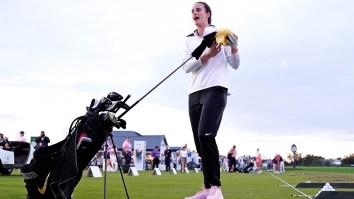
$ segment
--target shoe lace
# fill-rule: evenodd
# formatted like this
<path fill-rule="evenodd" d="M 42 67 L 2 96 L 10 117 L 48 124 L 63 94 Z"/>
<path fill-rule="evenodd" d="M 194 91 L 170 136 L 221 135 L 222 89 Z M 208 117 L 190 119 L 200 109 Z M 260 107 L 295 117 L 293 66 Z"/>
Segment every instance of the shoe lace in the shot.
<path fill-rule="evenodd" d="M 203 189 L 199 191 L 198 190 L 197 195 L 199 194 L 208 193 L 208 191 L 211 189 L 207 189 L 203 187 L 200 188 Z"/>
<path fill-rule="evenodd" d="M 220 188 L 216 186 L 212 186 L 209 190 L 208 194 L 211 195 L 215 195 L 216 193 L 219 189 Z"/>

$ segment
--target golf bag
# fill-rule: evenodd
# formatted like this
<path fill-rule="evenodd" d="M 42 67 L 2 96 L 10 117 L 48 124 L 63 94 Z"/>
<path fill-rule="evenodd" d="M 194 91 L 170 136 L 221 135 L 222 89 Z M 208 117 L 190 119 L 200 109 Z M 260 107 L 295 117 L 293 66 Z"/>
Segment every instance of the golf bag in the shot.
<path fill-rule="evenodd" d="M 83 170 L 87 167 L 90 161 L 101 147 L 106 139 L 107 135 L 111 133 L 114 126 L 118 128 L 125 128 L 126 124 L 124 120 L 115 118 L 114 114 L 118 109 L 118 105 L 110 101 L 104 102 L 103 97 L 99 103 L 93 100 L 90 107 L 87 108 L 87 113 L 83 116 L 76 118 L 71 124 L 68 136 L 62 141 L 51 146 L 37 149 L 34 153 L 30 164 L 22 167 L 21 172 L 24 178 L 25 186 L 28 192 L 27 199 L 71 199 L 75 187 L 81 179 Z M 99 111 L 107 111 L 100 114 Z M 106 103 L 104 106 L 101 102 Z M 120 105 L 125 104 L 126 103 L 120 103 Z"/>

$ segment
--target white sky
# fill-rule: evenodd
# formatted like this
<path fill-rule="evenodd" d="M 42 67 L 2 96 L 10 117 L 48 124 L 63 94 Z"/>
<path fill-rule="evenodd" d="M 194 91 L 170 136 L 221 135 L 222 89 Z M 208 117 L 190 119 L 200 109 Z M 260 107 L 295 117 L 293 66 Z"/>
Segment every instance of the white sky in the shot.
<path fill-rule="evenodd" d="M 76 117 L 83 115 L 92 98 L 100 98 L 112 91 L 132 96 L 128 103 L 132 104 L 181 64 L 185 36 L 195 29 L 191 16 L 192 1 L 145 0 L 127 1 L 103 0 L 48 1 L 42 0 L 27 1 L 14 0 L 0 2 L 0 131 L 11 139 L 15 139 L 19 131 L 25 131 L 26 137 L 35 136 L 43 129 L 51 139 L 53 144 L 63 139 L 70 124 Z M 230 70 L 231 86 L 229 90 L 231 94 L 217 138 L 220 152 L 224 154 L 235 144 L 240 155 L 248 154 L 254 155 L 258 146 L 264 156 L 270 158 L 276 153 L 287 155 L 292 144 L 296 144 L 300 153 L 318 155 L 328 158 L 342 157 L 354 153 L 354 60 L 354 19 L 354 1 L 348 0 L 253 0 L 249 1 L 229 0 L 206 1 L 213 8 L 212 23 L 220 28 L 229 28 L 238 34 L 241 65 L 237 71 Z M 186 143 L 193 149 L 194 145 L 187 110 L 187 96 L 189 76 L 181 69 L 142 101 L 123 118 L 127 121 L 127 129 L 139 132 L 144 135 L 165 134 L 170 146 L 180 146 Z"/>

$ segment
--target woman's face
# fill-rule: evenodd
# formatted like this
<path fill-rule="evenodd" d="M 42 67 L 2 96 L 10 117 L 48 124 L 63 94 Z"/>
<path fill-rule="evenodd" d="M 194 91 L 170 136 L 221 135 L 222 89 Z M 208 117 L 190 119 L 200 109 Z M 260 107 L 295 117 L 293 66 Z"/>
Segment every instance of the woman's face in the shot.
<path fill-rule="evenodd" d="M 192 19 L 195 24 L 195 25 L 199 26 L 201 25 L 208 26 L 208 18 L 210 17 L 210 13 L 206 13 L 204 4 L 199 3 L 195 3 L 192 9 Z"/>

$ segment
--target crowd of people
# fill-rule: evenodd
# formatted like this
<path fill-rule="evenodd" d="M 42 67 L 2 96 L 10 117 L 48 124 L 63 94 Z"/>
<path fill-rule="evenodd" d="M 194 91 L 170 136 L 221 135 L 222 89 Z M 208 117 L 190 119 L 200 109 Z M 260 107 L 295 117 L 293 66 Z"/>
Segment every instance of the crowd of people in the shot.
<path fill-rule="evenodd" d="M 227 171 L 231 173 L 235 172 L 250 173 L 258 173 L 258 174 L 263 172 L 262 165 L 266 163 L 266 171 L 269 172 L 275 172 L 273 173 L 281 174 L 285 172 L 285 166 L 284 161 L 281 155 L 277 153 L 276 154 L 273 159 L 268 159 L 265 161 L 263 161 L 264 159 L 261 153 L 259 148 L 257 148 L 255 156 L 242 156 L 237 158 L 236 156 L 237 154 L 236 145 L 235 145 L 228 151 L 227 156 L 220 155 L 220 167 L 221 171 Z"/>
<path fill-rule="evenodd" d="M 266 164 L 266 171 L 282 174 L 285 170 L 284 161 L 281 155 L 277 153 L 274 158 L 265 160 L 265 159 L 258 147 L 254 156 L 243 156 L 237 157 L 236 145 L 233 145 L 229 150 L 226 156 L 221 155 L 219 161 L 221 171 L 226 171 L 232 173 L 236 172 L 243 173 L 257 173 L 259 174 L 263 172 L 262 165 Z M 164 171 L 171 172 L 171 167 L 182 173 L 186 173 L 186 168 L 191 169 L 197 168 L 202 170 L 203 166 L 199 156 L 196 152 L 191 152 L 188 148 L 186 143 L 181 149 L 176 152 L 171 151 L 168 145 L 165 146 L 165 149 L 162 153 L 159 146 L 155 146 L 150 155 L 151 159 L 151 167 L 145 165 L 145 169 L 162 168 L 158 165 L 163 164 Z M 126 137 L 122 147 L 122 162 L 123 172 L 127 173 L 131 165 L 132 151 L 132 145 L 130 142 L 130 137 Z M 108 171 L 117 171 L 117 160 L 112 148 L 112 144 L 108 144 L 108 150 L 107 163 L 109 168 Z M 193 158 L 191 154 L 195 154 Z M 94 157 L 95 160 L 98 157 Z"/>
<path fill-rule="evenodd" d="M 44 131 L 41 131 L 39 136 L 34 140 L 36 144 L 36 145 L 34 148 L 36 149 L 48 146 L 48 143 L 50 143 L 50 140 L 48 136 L 46 136 Z M 4 149 L 5 150 L 13 150 L 13 148 L 7 137 L 2 133 L 0 133 L 0 148 Z M 25 137 L 25 133 L 24 131 L 20 131 L 15 141 L 23 142 L 27 142 L 27 140 Z"/>
<path fill-rule="evenodd" d="M 187 147 L 186 143 L 174 156 L 172 152 L 167 144 L 163 154 L 160 154 L 160 149 L 157 145 L 151 153 L 152 161 L 152 168 L 159 168 L 159 164 L 163 162 L 165 166 L 165 171 L 170 173 L 172 165 L 172 168 L 179 169 L 183 174 L 188 166 L 195 168 L 202 168 L 202 164 L 198 161 L 197 162 L 191 158 L 191 152 Z M 254 172 L 257 173 L 262 173 L 263 158 L 259 148 L 258 147 L 254 156 L 242 156 L 237 158 L 237 154 L 236 145 L 233 145 L 228 152 L 226 156 L 221 155 L 219 159 L 221 171 L 250 173 Z M 268 159 L 264 162 L 266 165 L 266 172 L 272 172 L 281 174 L 285 172 L 285 167 L 283 157 L 277 153 L 272 159 Z M 128 135 L 124 141 L 122 147 L 122 158 L 124 159 L 123 172 L 127 173 L 131 163 L 132 153 L 133 146 L 130 141 L 130 137 Z M 107 151 L 107 164 L 111 171 L 117 171 L 117 160 L 111 143 L 109 141 Z M 39 136 L 35 138 L 36 145 L 35 148 L 36 149 L 48 146 L 50 140 L 48 136 L 46 136 L 44 131 L 41 131 Z M 2 133 L 0 133 L 0 148 L 7 150 L 12 150 L 12 147 L 6 136 Z M 20 131 L 15 141 L 27 142 L 24 131 Z M 92 159 L 97 162 L 98 156 L 96 156 Z"/>

